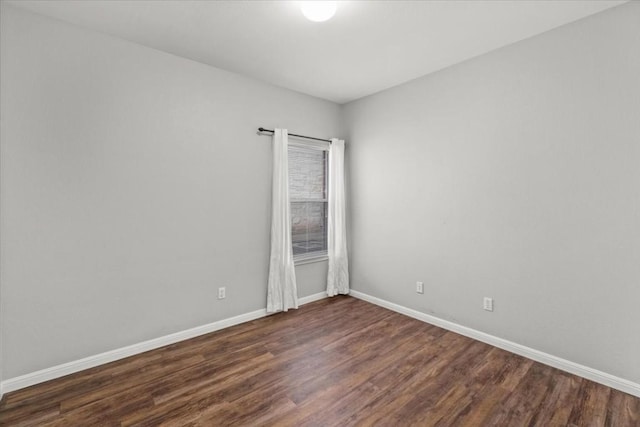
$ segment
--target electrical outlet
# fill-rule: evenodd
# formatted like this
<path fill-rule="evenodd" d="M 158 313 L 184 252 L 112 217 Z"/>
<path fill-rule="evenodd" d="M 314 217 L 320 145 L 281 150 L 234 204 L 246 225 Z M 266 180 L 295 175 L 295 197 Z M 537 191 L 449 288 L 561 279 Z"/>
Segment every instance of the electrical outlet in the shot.
<path fill-rule="evenodd" d="M 226 289 L 225 287 L 221 287 L 219 288 L 218 289 L 218 299 L 225 299 L 226 297 Z"/>
<path fill-rule="evenodd" d="M 423 294 L 424 292 L 424 283 L 419 281 L 417 282 L 416 283 L 416 292 L 420 294 Z"/>
<path fill-rule="evenodd" d="M 493 299 L 488 297 L 484 297 L 483 304 L 483 309 L 487 311 L 493 311 Z"/>

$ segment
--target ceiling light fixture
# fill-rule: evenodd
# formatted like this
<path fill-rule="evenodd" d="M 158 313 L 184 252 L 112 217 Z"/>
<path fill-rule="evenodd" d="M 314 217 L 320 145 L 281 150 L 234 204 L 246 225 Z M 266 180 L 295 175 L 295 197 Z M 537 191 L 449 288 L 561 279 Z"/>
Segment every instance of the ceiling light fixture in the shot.
<path fill-rule="evenodd" d="M 304 16 L 308 19 L 315 22 L 321 22 L 326 21 L 333 17 L 336 12 L 337 6 L 337 1 L 301 1 L 301 10 Z"/>

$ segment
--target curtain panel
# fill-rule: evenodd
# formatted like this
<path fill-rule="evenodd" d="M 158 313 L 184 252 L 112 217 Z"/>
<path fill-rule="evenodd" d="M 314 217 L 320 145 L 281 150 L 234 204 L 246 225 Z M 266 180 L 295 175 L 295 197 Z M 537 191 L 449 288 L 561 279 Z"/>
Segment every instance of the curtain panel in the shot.
<path fill-rule="evenodd" d="M 291 308 L 298 308 L 295 270 L 292 247 L 289 190 L 288 154 L 288 133 L 286 129 L 275 128 L 273 138 L 273 164 L 272 187 L 271 246 L 267 299 L 267 312 L 286 311 Z"/>
<path fill-rule="evenodd" d="M 328 211 L 328 262 L 327 295 L 332 296 L 349 293 L 349 282 L 346 223 L 345 188 L 344 161 L 344 140 L 333 139 L 329 151 L 329 172 Z"/>

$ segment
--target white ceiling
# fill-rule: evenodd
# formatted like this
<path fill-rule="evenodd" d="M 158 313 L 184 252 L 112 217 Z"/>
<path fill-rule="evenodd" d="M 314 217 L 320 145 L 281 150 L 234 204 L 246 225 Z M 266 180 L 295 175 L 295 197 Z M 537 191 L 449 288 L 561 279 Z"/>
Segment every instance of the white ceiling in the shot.
<path fill-rule="evenodd" d="M 371 94 L 620 4 L 626 1 L 573 0 L 423 1 L 340 1 L 336 15 L 332 20 L 322 23 L 309 22 L 300 13 L 298 1 L 120 1 L 113 0 L 73 1 L 67 0 L 51 1 L 11 0 L 10 4 L 167 52 L 321 98 L 343 103 Z"/>

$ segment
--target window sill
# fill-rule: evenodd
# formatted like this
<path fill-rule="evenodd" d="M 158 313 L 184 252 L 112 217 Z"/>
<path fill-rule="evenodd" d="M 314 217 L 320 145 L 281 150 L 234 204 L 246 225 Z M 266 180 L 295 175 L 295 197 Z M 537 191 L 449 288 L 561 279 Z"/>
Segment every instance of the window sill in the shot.
<path fill-rule="evenodd" d="M 315 255 L 297 258 L 294 258 L 294 264 L 295 266 L 326 261 L 328 260 L 328 255 L 326 254 L 318 254 L 320 255 Z"/>

